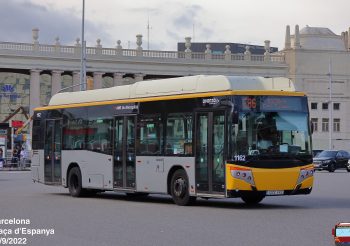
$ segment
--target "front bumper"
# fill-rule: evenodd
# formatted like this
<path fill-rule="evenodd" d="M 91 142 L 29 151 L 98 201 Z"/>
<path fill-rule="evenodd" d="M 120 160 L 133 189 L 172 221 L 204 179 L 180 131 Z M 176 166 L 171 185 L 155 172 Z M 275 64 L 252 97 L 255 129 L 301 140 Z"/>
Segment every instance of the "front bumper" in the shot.
<path fill-rule="evenodd" d="M 329 163 L 314 163 L 314 169 L 317 170 L 328 170 L 328 167 Z"/>
<path fill-rule="evenodd" d="M 277 195 L 270 195 L 266 192 L 268 191 L 258 191 L 250 190 L 252 191 L 236 190 L 227 190 L 227 197 L 231 198 L 242 197 L 242 195 L 250 193 L 253 193 L 266 196 L 275 196 L 294 195 L 306 195 L 311 193 L 312 189 L 312 187 L 310 188 L 306 188 L 300 189 L 300 188 L 292 190 L 283 190 L 283 194 Z"/>
<path fill-rule="evenodd" d="M 263 168 L 243 168 L 240 166 L 233 164 L 226 164 L 226 189 L 228 197 L 239 197 L 244 193 L 258 193 L 262 195 L 272 196 L 291 195 L 309 194 L 312 190 L 314 176 L 313 178 L 314 169 L 312 164 L 301 167 L 271 169 Z M 248 174 L 252 176 L 252 179 L 246 180 L 241 177 L 244 172 L 248 172 Z M 237 172 L 240 172 L 241 176 L 237 176 Z"/>

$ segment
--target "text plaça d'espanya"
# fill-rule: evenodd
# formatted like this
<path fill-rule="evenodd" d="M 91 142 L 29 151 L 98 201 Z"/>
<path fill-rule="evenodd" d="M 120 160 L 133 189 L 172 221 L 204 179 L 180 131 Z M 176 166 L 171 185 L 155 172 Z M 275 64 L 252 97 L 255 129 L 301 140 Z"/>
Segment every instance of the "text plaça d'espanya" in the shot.
<path fill-rule="evenodd" d="M 41 235 L 45 236 L 54 235 L 54 229 L 37 229 L 25 228 L 7 229 L 1 229 L 0 227 L 0 236 L 19 235 L 29 235 L 27 236 Z"/>

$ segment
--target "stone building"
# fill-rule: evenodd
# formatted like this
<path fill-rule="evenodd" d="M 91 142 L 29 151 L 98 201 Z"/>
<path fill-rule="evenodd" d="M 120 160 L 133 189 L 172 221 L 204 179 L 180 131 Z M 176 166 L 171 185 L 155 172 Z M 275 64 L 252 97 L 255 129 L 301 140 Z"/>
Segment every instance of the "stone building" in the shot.
<path fill-rule="evenodd" d="M 299 26 L 295 26 L 295 30 L 294 35 L 291 35 L 289 25 L 286 29 L 285 47 L 281 52 L 285 55 L 285 60 L 288 65 L 288 76 L 296 83 L 297 89 L 307 92 L 309 99 L 310 116 L 314 131 L 313 138 L 313 149 L 328 149 L 330 148 L 350 150 L 350 51 L 349 32 L 344 32 L 340 35 L 337 35 L 327 28 L 306 26 L 299 31 Z"/>
<path fill-rule="evenodd" d="M 245 46 L 245 52 L 232 53 L 230 45 L 226 45 L 220 54 L 212 50 L 210 44 L 205 45 L 205 50 L 200 52 L 191 50 L 191 37 L 185 37 L 185 51 L 166 51 L 144 50 L 142 46 L 142 35 L 136 35 L 136 49 L 124 49 L 118 39 L 115 47 L 109 48 L 102 47 L 102 40 L 97 39 L 95 47 L 87 47 L 87 75 L 93 79 L 95 89 L 133 83 L 143 80 L 202 74 L 245 75 L 275 77 L 281 76 L 290 78 L 294 81 L 298 89 L 307 92 L 309 96 L 311 119 L 314 131 L 313 137 L 314 143 L 314 149 L 326 149 L 330 148 L 350 150 L 350 79 L 350 43 L 349 32 L 344 32 L 340 35 L 335 34 L 327 28 L 313 27 L 307 26 L 299 31 L 299 27 L 295 26 L 294 34 L 292 34 L 288 25 L 285 36 L 285 47 L 277 52 L 272 52 L 269 39 L 261 46 L 266 51 L 262 54 L 253 54 L 249 45 Z M 53 44 L 40 44 L 39 39 L 39 29 L 33 29 L 32 33 L 33 39 L 32 43 L 0 42 L 0 121 L 20 106 L 29 106 L 31 113 L 34 107 L 47 104 L 53 94 L 66 87 L 80 83 L 80 68 L 81 46 L 79 38 L 72 46 L 61 45 L 58 37 L 54 39 Z M 80 90 L 78 85 L 67 90 Z M 23 120 L 22 116 L 18 115 L 15 119 Z M 330 94 L 330 81 L 332 81 Z"/>

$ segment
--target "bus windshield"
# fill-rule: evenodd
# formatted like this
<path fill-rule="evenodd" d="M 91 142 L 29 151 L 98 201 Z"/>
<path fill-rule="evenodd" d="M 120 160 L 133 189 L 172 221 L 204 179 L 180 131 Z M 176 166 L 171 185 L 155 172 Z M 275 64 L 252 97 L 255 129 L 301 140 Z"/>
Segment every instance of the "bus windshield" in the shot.
<path fill-rule="evenodd" d="M 350 227 L 337 227 L 336 229 L 335 236 L 340 237 L 350 237 Z"/>
<path fill-rule="evenodd" d="M 242 156 L 271 156 L 282 155 L 286 156 L 311 155 L 311 138 L 309 133 L 308 120 L 308 116 L 307 112 L 283 111 L 255 112 L 257 111 L 243 111 L 239 113 L 238 124 L 234 124 L 235 142 L 235 156 L 239 155 Z"/>

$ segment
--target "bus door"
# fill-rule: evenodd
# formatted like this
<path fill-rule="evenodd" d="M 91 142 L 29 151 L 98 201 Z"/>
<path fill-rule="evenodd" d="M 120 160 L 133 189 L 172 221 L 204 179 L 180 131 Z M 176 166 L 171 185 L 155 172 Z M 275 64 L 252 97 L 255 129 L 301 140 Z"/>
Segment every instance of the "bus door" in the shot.
<path fill-rule="evenodd" d="M 202 193 L 224 193 L 225 189 L 224 183 L 225 181 L 225 160 L 224 156 L 225 152 L 226 126 L 225 128 L 226 120 L 225 111 L 204 112 L 197 112 L 196 115 L 196 184 L 197 192 Z"/>
<path fill-rule="evenodd" d="M 113 170 L 114 174 L 114 188 L 135 189 L 135 151 L 136 116 L 119 116 L 115 117 L 114 134 L 114 166 Z"/>
<path fill-rule="evenodd" d="M 56 119 L 52 120 L 50 119 L 46 121 L 45 137 L 44 148 L 44 154 L 45 158 L 44 165 L 44 177 L 45 183 L 52 184 L 61 184 L 61 152 L 62 144 L 61 146 L 62 138 L 62 119 Z"/>

